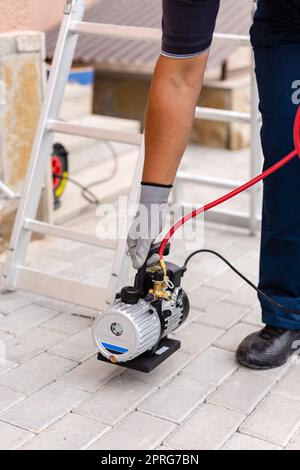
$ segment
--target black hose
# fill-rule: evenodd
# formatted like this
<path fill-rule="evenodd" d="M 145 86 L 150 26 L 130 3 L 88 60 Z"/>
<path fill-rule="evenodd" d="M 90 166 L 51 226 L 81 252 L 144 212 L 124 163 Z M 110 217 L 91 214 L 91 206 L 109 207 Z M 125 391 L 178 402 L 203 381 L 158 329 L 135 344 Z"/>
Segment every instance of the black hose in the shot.
<path fill-rule="evenodd" d="M 183 268 L 186 272 L 189 261 L 197 254 L 206 253 L 214 255 L 220 259 L 234 272 L 252 288 L 262 297 L 269 303 L 273 306 L 281 310 L 286 313 L 300 315 L 300 310 L 296 310 L 288 308 L 277 302 L 271 298 L 260 289 L 236 268 L 223 256 L 217 252 L 207 249 L 202 249 L 194 252 L 187 258 L 185 262 Z"/>

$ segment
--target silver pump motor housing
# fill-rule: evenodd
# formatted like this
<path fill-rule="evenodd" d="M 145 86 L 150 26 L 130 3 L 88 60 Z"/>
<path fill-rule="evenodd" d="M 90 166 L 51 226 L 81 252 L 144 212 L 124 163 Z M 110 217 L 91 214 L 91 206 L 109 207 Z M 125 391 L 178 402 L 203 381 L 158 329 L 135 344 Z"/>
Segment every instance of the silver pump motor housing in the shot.
<path fill-rule="evenodd" d="M 178 328 L 185 320 L 188 314 L 189 306 L 187 296 L 181 287 L 175 287 L 172 291 L 169 300 L 158 300 L 150 302 L 147 298 L 139 298 L 137 302 L 133 304 L 126 303 L 122 298 L 118 299 L 110 306 L 105 309 L 99 316 L 94 325 L 93 332 L 94 341 L 101 355 L 107 359 L 114 363 L 122 363 L 130 361 L 141 355 L 158 347 L 160 341 Z"/>

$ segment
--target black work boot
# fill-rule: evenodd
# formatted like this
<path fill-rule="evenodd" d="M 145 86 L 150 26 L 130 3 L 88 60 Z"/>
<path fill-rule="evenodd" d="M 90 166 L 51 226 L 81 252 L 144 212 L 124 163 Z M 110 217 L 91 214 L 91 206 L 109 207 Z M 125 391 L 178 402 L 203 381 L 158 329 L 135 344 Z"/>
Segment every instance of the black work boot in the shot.
<path fill-rule="evenodd" d="M 288 359 L 292 354 L 297 353 L 300 347 L 300 330 L 290 330 L 278 328 L 270 326 L 266 326 L 265 328 L 258 332 L 250 335 L 244 339 L 238 348 L 236 354 L 237 360 L 243 365 L 253 369 L 259 369 L 264 370 L 279 367 L 286 363 Z"/>

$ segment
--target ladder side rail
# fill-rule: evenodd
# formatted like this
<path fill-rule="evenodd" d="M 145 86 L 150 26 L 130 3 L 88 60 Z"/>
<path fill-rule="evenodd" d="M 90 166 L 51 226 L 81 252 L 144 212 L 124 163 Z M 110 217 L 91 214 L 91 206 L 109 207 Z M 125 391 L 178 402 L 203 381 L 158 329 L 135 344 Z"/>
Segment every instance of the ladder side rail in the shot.
<path fill-rule="evenodd" d="M 116 253 L 108 287 L 106 301 L 108 305 L 115 300 L 116 295 L 122 287 L 124 287 L 128 281 L 131 268 L 131 262 L 128 250 L 126 238 L 121 237 L 118 246 Z M 140 180 L 141 182 L 145 153 L 145 139 L 143 138 L 135 169 L 131 187 L 128 199 L 128 206 L 129 210 L 136 204 L 138 204 L 140 192 Z M 134 215 L 132 214 L 127 216 L 127 223 L 129 225 Z"/>
<path fill-rule="evenodd" d="M 14 288 L 16 285 L 16 268 L 24 263 L 31 234 L 28 230 L 24 230 L 23 225 L 26 218 L 34 218 L 36 215 L 43 185 L 46 174 L 50 156 L 53 137 L 52 133 L 47 129 L 47 120 L 50 118 L 56 118 L 59 112 L 72 63 L 78 38 L 78 35 L 70 34 L 70 27 L 74 19 L 82 19 L 84 12 L 84 0 L 80 0 L 72 3 L 69 14 L 67 9 L 64 15 L 59 34 L 50 75 L 32 149 L 26 176 L 24 188 L 16 218 L 9 248 L 8 256 L 3 275 L 5 288 Z"/>
<path fill-rule="evenodd" d="M 251 86 L 251 146 L 250 169 L 250 175 L 252 179 L 260 172 L 263 164 L 263 152 L 260 135 L 262 123 L 262 116 L 259 109 L 259 96 L 255 71 L 255 60 L 254 53 L 252 50 Z M 251 188 L 250 195 L 249 209 L 250 219 L 249 225 L 250 227 L 250 234 L 255 235 L 258 227 L 262 220 L 262 218 L 259 214 L 259 208 L 262 207 L 262 185 Z M 257 7 L 256 0 L 253 5 L 252 17 L 254 17 Z"/>

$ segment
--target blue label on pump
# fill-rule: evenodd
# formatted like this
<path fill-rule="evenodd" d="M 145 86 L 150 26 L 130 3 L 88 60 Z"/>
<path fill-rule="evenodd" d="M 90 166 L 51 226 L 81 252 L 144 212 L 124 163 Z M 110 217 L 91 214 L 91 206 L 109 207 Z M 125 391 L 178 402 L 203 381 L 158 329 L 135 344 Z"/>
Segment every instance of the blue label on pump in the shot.
<path fill-rule="evenodd" d="M 101 342 L 101 343 L 104 348 L 109 350 L 115 352 L 122 354 L 127 353 L 128 351 L 128 349 L 124 348 L 118 346 L 103 342 Z"/>

